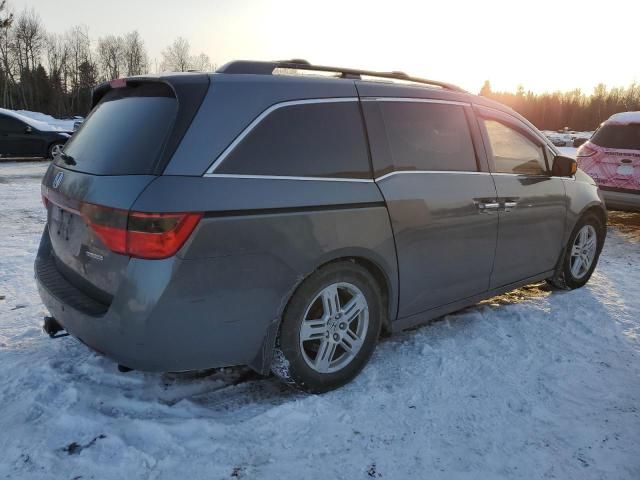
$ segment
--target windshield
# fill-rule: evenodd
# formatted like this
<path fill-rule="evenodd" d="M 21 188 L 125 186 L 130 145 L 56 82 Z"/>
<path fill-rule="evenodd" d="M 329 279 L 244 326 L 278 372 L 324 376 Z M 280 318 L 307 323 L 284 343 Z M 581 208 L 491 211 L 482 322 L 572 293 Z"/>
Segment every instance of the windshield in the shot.
<path fill-rule="evenodd" d="M 166 84 L 150 83 L 132 87 L 113 89 L 104 96 L 80 128 L 67 143 L 64 149 L 64 154 L 56 159 L 56 164 L 62 167 L 82 172 L 100 175 L 115 175 L 148 174 L 152 173 L 166 139 L 174 122 L 178 107 L 178 103 L 171 90 Z"/>
<path fill-rule="evenodd" d="M 640 124 L 636 123 L 634 124 L 606 124 L 596 131 L 594 135 L 591 139 L 591 142 L 602 147 L 607 148 L 621 149 L 640 150 Z"/>

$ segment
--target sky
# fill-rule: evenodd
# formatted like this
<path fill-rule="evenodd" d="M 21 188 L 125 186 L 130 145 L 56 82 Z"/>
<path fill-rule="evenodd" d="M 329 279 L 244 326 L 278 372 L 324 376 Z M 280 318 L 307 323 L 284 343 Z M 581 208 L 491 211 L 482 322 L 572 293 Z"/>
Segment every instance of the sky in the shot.
<path fill-rule="evenodd" d="M 589 94 L 598 82 L 611 86 L 628 86 L 632 81 L 640 82 L 639 35 L 637 25 L 640 14 L 640 0 L 514 0 L 360 1 L 338 0 L 115 0 L 8 0 L 14 12 L 31 7 L 40 15 L 48 31 L 61 33 L 75 24 L 86 25 L 93 40 L 109 34 L 119 35 L 137 29 L 146 43 L 152 65 L 161 62 L 161 51 L 179 35 L 188 39 L 194 55 L 204 51 L 218 66 L 234 59 L 265 60 L 303 58 L 313 63 L 380 70 L 401 70 L 413 75 L 455 83 L 477 93 L 485 80 L 490 80 L 494 90 L 515 90 L 519 84 L 535 92 L 580 89 Z"/>

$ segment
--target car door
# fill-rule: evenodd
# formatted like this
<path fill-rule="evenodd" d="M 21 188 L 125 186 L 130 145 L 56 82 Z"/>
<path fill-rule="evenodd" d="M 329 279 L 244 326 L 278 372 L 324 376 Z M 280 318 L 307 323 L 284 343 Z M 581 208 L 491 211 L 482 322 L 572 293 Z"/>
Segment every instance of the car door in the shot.
<path fill-rule="evenodd" d="M 9 121 L 9 117 L 4 115 L 0 115 L 0 156 L 7 156 L 14 153 L 12 150 L 12 143 L 10 143 L 12 137 L 10 137 L 10 131 L 11 125 Z"/>
<path fill-rule="evenodd" d="M 475 107 L 483 137 L 490 168 L 496 185 L 499 207 L 498 211 L 499 225 L 494 267 L 491 279 L 491 288 L 505 286 L 553 270 L 561 252 L 567 209 L 564 179 L 551 176 L 552 154 L 548 146 L 531 128 L 514 116 L 488 108 Z"/>
<path fill-rule="evenodd" d="M 497 214 L 489 207 L 496 202 L 496 192 L 483 155 L 477 156 L 472 139 L 472 133 L 479 137 L 477 126 L 471 131 L 471 109 L 462 103 L 423 99 L 364 98 L 362 103 L 369 137 L 376 182 L 385 198 L 395 237 L 399 271 L 399 317 L 406 317 L 484 292 L 488 289 L 497 236 Z"/>

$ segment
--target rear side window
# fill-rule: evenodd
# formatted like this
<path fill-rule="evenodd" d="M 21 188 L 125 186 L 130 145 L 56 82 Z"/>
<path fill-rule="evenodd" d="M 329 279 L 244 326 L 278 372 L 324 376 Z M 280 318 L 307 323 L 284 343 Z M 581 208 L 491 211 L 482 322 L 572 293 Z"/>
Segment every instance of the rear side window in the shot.
<path fill-rule="evenodd" d="M 5 116 L 0 115 L 0 132 L 15 133 L 24 133 L 25 129 L 26 129 L 27 125 L 20 121 L 16 119 Z"/>
<path fill-rule="evenodd" d="M 287 106 L 274 110 L 257 125 L 248 134 L 223 161 L 214 173 L 226 174 L 357 178 L 371 178 L 367 147 L 358 102 L 313 103 Z"/>
<path fill-rule="evenodd" d="M 395 170 L 460 171 L 478 171 L 475 153 L 463 106 L 421 102 L 396 102 L 380 101 L 378 103 L 385 128 L 389 146 L 389 153 Z"/>
<path fill-rule="evenodd" d="M 610 124 L 603 126 L 595 132 L 590 141 L 595 144 L 605 148 L 640 150 L 640 124 Z"/>
<path fill-rule="evenodd" d="M 496 172 L 501 173 L 505 173 L 531 175 L 542 175 L 547 173 L 543 148 L 514 129 L 509 127 L 502 123 L 495 120 L 483 119 L 489 141 L 491 153 Z"/>
<path fill-rule="evenodd" d="M 178 107 L 178 103 L 170 87 L 159 83 L 152 83 L 110 90 L 101 100 L 81 127 L 66 144 L 64 152 L 75 160 L 76 165 L 69 165 L 60 158 L 55 161 L 62 167 L 93 174 L 106 175 L 148 174 L 152 172 L 167 137 L 173 125 Z"/>

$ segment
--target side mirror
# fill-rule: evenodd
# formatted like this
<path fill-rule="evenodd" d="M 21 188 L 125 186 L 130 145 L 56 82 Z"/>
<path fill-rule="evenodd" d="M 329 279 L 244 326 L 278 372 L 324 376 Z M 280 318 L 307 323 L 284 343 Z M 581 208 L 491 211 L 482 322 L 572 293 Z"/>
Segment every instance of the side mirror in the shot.
<path fill-rule="evenodd" d="M 25 133 L 32 133 L 33 130 L 31 126 L 26 126 L 25 131 Z"/>
<path fill-rule="evenodd" d="M 560 177 L 570 177 L 574 175 L 577 171 L 577 163 L 574 158 L 560 155 L 554 157 L 552 169 L 552 175 Z"/>

